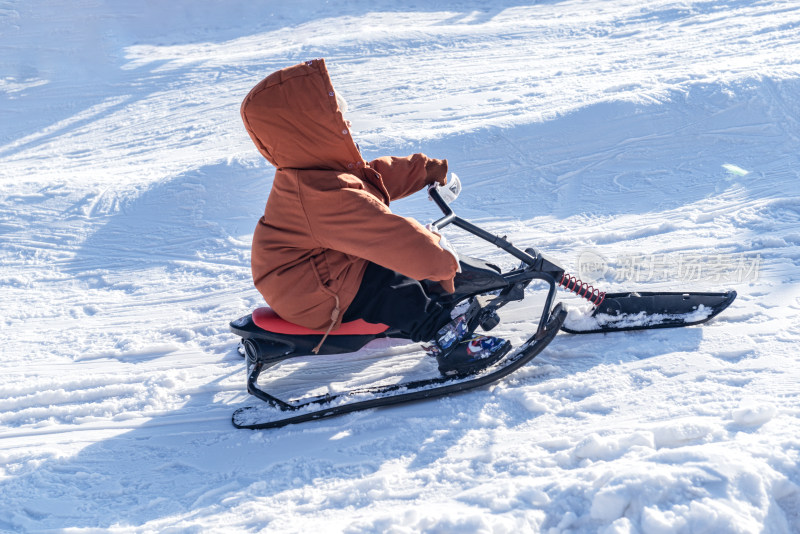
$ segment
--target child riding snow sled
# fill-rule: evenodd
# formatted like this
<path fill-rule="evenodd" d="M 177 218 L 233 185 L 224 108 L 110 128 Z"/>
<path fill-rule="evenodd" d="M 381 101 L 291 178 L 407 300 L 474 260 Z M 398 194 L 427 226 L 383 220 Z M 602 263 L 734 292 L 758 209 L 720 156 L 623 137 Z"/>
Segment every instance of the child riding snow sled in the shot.
<path fill-rule="evenodd" d="M 407 333 L 412 341 L 429 342 L 428 351 L 437 358 L 440 373 L 472 373 L 495 362 L 511 348 L 507 341 L 491 336 L 473 336 L 475 305 L 456 315 L 452 305 L 441 304 L 421 281 L 432 280 L 452 295 L 459 262 L 456 252 L 442 236 L 413 219 L 394 215 L 388 204 L 433 184 L 447 183 L 447 161 L 416 154 L 406 157 L 382 157 L 368 162 L 363 159 L 343 115 L 347 108 L 334 90 L 323 59 L 317 59 L 278 71 L 258 83 L 245 99 L 240 110 L 246 129 L 261 154 L 277 168 L 264 214 L 259 220 L 253 236 L 251 267 L 255 286 L 272 308 L 283 319 L 324 333 L 319 349 L 327 336 L 344 322 L 362 319 L 371 323 L 381 323 Z"/>

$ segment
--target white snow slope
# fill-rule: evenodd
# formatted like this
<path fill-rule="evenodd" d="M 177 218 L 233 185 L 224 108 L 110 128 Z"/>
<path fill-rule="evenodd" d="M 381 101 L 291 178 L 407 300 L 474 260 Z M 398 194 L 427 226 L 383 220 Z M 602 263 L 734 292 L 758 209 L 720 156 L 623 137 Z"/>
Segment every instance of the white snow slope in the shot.
<path fill-rule="evenodd" d="M 430 1 L 272 2 L 0 1 L 0 530 L 90 532 L 291 532 L 800 533 L 800 365 L 800 4 L 795 0 Z M 266 431 L 239 431 L 230 426 L 232 410 L 255 401 L 244 392 L 244 366 L 227 323 L 262 303 L 249 274 L 249 240 L 269 191 L 273 170 L 259 155 L 240 124 L 239 104 L 252 85 L 274 70 L 316 57 L 326 57 L 336 87 L 349 99 L 357 139 L 367 157 L 418 152 L 447 158 L 466 185 L 456 211 L 521 246 L 534 246 L 606 290 L 738 290 L 739 297 L 729 310 L 704 327 L 590 336 L 559 335 L 543 354 L 511 377 L 491 387 L 437 400 Z M 397 358 L 411 368 L 427 366 L 418 347 L 394 346 L 391 357 L 378 358 L 379 345 L 348 357 L 300 361 L 286 369 L 288 388 L 332 390 L 387 374 Z M 536 326 L 540 290 L 509 310 L 497 331 L 516 343 Z M 514 260 L 454 229 L 446 233 L 460 250 L 511 266 Z M 439 215 L 423 193 L 395 204 L 395 211 L 428 222 Z M 581 302 L 562 294 L 574 309 Z"/>

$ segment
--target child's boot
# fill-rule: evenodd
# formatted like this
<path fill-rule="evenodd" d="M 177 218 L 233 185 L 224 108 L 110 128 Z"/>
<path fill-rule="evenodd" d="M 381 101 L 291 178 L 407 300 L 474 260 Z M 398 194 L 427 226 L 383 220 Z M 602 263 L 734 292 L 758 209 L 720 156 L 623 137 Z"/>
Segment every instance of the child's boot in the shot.
<path fill-rule="evenodd" d="M 443 327 L 437 332 L 436 337 L 428 348 L 430 354 L 436 357 L 439 369 L 442 374 L 453 374 L 464 375 L 476 372 L 494 363 L 507 353 L 511 347 L 508 341 L 499 338 L 472 334 L 469 329 L 467 317 L 468 313 L 457 317 Z"/>

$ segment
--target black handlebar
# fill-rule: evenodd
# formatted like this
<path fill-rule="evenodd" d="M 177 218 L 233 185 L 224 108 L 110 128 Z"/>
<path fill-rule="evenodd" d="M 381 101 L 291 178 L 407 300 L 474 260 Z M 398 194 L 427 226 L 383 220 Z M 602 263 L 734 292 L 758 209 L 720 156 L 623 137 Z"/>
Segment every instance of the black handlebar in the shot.
<path fill-rule="evenodd" d="M 529 277 L 540 279 L 548 283 L 550 287 L 546 300 L 544 312 L 541 317 L 536 335 L 538 339 L 546 334 L 545 328 L 550 319 L 550 313 L 555 297 L 558 280 L 564 273 L 563 269 L 546 258 L 534 249 L 529 247 L 524 252 L 502 237 L 494 235 L 457 216 L 453 210 L 442 198 L 436 186 L 432 186 L 428 191 L 431 198 L 443 212 L 445 216 L 431 224 L 438 230 L 450 224 L 454 225 L 484 240 L 489 242 L 520 260 L 527 266 L 525 271 Z"/>
<path fill-rule="evenodd" d="M 432 223 L 432 224 L 436 229 L 440 229 L 453 222 L 456 217 L 454 212 L 441 196 L 437 188 L 434 184 L 428 191 L 430 196 L 444 214 L 445 216 Z"/>
<path fill-rule="evenodd" d="M 441 196 L 437 188 L 433 186 L 428 191 L 431 198 L 443 212 L 444 216 L 431 224 L 438 230 L 450 224 L 453 224 L 482 239 L 491 243 L 519 259 L 529 265 L 536 265 L 537 258 L 517 248 L 503 237 L 497 236 L 486 231 L 457 216 L 453 210 L 444 200 Z"/>

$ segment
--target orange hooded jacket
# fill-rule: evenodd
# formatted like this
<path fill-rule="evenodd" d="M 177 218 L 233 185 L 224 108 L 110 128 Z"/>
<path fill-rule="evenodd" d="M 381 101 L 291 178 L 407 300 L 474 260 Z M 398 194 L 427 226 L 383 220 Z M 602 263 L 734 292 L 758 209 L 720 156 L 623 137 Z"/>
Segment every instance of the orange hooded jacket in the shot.
<path fill-rule="evenodd" d="M 418 221 L 393 214 L 388 207 L 391 200 L 407 196 L 436 181 L 444 184 L 448 162 L 417 154 L 403 158 L 383 157 L 370 162 L 363 160 L 339 108 L 324 60 L 318 59 L 278 71 L 268 76 L 252 89 L 242 104 L 241 113 L 247 131 L 262 155 L 277 168 L 263 218 L 259 220 L 253 236 L 251 267 L 255 286 L 274 310 L 285 320 L 316 330 L 335 330 L 356 294 L 369 261 L 399 272 L 413 279 L 439 281 L 451 293 L 458 265 L 454 257 L 438 246 L 439 236 L 427 230 Z"/>

